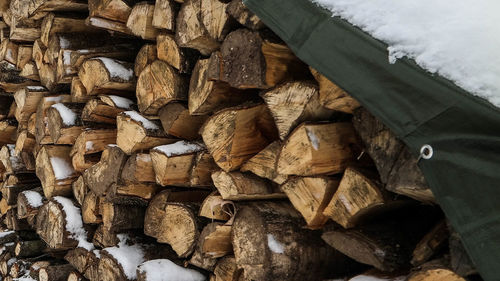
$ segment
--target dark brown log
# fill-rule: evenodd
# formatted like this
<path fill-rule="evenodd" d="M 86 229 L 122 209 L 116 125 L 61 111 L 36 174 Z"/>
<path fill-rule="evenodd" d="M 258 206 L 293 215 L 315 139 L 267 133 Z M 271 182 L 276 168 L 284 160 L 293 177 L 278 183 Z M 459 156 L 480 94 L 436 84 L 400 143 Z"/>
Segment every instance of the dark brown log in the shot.
<path fill-rule="evenodd" d="M 152 280 L 160 276 L 166 281 L 185 278 L 189 278 L 190 280 L 197 281 L 206 280 L 205 276 L 194 268 L 187 268 L 181 265 L 180 262 L 175 263 L 168 259 L 155 259 L 143 263 L 137 267 L 137 281 L 145 281 Z M 172 272 L 177 272 L 177 274 L 172 274 Z"/>
<path fill-rule="evenodd" d="M 58 265 L 48 266 L 39 270 L 39 280 L 42 281 L 66 281 L 68 277 L 69 274 L 73 271 L 73 267 L 69 264 L 65 264 L 61 265 Z"/>
<path fill-rule="evenodd" d="M 28 218 L 36 216 L 38 213 L 39 208 L 43 205 L 44 199 L 42 190 L 39 188 L 33 190 L 25 191 L 21 192 L 17 198 L 17 217 L 22 219 L 24 218 L 28 219 Z"/>
<path fill-rule="evenodd" d="M 72 266 L 86 278 L 90 280 L 96 280 L 98 277 L 98 269 L 99 259 L 98 255 L 100 251 L 98 250 L 89 251 L 89 250 L 82 248 L 78 247 L 71 250 L 65 255 L 64 259 L 69 262 Z"/>
<path fill-rule="evenodd" d="M 120 184 L 113 184 L 108 190 L 106 196 L 107 201 L 115 204 L 126 205 L 130 205 L 147 206 L 148 202 L 152 199 L 159 189 L 159 186 L 153 183 L 124 183 Z"/>
<path fill-rule="evenodd" d="M 0 160 L 4 166 L 5 170 L 8 174 L 18 173 L 27 171 L 26 167 L 20 156 L 15 151 L 15 145 L 13 144 L 8 144 L 1 147 L 0 152 Z"/>
<path fill-rule="evenodd" d="M 40 38 L 42 43 L 48 46 L 49 44 L 49 37 L 54 34 L 63 32 L 68 33 L 97 33 L 98 30 L 92 27 L 85 24 L 85 20 L 80 17 L 68 17 L 57 15 L 53 13 L 49 13 L 48 15 L 44 17 L 41 27 L 41 34 Z"/>
<path fill-rule="evenodd" d="M 124 230 L 137 229 L 142 229 L 144 225 L 144 221 L 145 207 L 139 206 L 123 205 L 115 204 L 108 202 L 103 202 L 100 206 L 100 212 L 102 216 L 102 219 L 104 230 L 107 231 L 118 233 Z"/>
<path fill-rule="evenodd" d="M 216 281 L 230 281 L 243 279 L 243 270 L 238 268 L 238 265 L 236 264 L 236 260 L 234 256 L 228 256 L 221 259 L 219 259 L 214 270 L 215 280 Z"/>
<path fill-rule="evenodd" d="M 89 190 L 87 184 L 86 184 L 83 176 L 79 176 L 77 180 L 72 183 L 72 186 L 73 196 L 76 200 L 80 207 L 83 203 L 85 196 Z"/>
<path fill-rule="evenodd" d="M 420 241 L 416 246 L 413 252 L 411 262 L 412 266 L 418 266 L 422 264 L 427 261 L 434 256 L 441 250 L 445 247 L 446 242 L 448 242 L 449 234 L 445 219 L 435 225 Z"/>
<path fill-rule="evenodd" d="M 15 255 L 19 258 L 32 257 L 37 256 L 43 254 L 47 246 L 45 242 L 41 240 L 34 240 L 30 241 L 21 241 L 17 242 L 15 249 Z"/>
<path fill-rule="evenodd" d="M 101 196 L 105 194 L 112 184 L 118 182 L 121 172 L 122 168 L 126 161 L 127 157 L 119 147 L 113 146 L 108 145 L 101 155 L 101 160 L 96 164 L 90 168 L 86 170 L 83 175 L 85 183 L 88 185 L 89 189 L 93 191 L 97 196 Z"/>
<path fill-rule="evenodd" d="M 199 130 L 209 116 L 194 116 L 190 114 L 186 106 L 181 103 L 173 102 L 166 105 L 160 109 L 159 114 L 160 120 L 163 128 L 166 134 L 171 135 L 177 137 L 181 139 L 191 140 L 195 140 L 200 138 Z"/>
<path fill-rule="evenodd" d="M 7 228 L 16 231 L 26 230 L 30 230 L 32 228 L 31 227 L 26 219 L 19 219 L 17 216 L 17 212 L 16 208 L 12 208 L 7 211 L 5 218 L 5 221 Z"/>

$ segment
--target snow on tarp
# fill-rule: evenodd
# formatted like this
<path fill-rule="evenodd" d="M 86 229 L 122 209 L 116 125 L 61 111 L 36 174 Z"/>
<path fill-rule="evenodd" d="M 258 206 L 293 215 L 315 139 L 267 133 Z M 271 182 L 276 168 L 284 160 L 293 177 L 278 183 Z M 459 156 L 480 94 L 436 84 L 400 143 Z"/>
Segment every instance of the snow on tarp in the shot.
<path fill-rule="evenodd" d="M 145 261 L 143 249 L 137 245 L 126 245 L 127 239 L 125 235 L 119 236 L 120 242 L 118 246 L 102 249 L 106 252 L 115 258 L 118 263 L 122 266 L 124 273 L 129 280 L 135 280 L 137 277 L 137 272 L 136 270 L 139 265 Z"/>
<path fill-rule="evenodd" d="M 50 106 L 58 110 L 64 124 L 68 126 L 74 125 L 76 121 L 77 115 L 70 109 L 63 104 L 61 103 L 57 103 Z"/>
<path fill-rule="evenodd" d="M 70 163 L 69 163 L 64 159 L 57 157 L 51 157 L 50 160 L 54 175 L 57 180 L 64 179 L 65 179 L 69 177 L 75 173 L 75 171 Z"/>
<path fill-rule="evenodd" d="M 130 109 L 131 105 L 135 103 L 131 100 L 126 98 L 113 95 L 109 95 L 109 97 L 113 102 L 116 107 L 124 109 Z"/>
<path fill-rule="evenodd" d="M 376 38 L 388 44 L 389 62 L 393 63 L 398 59 L 406 56 L 415 60 L 418 65 L 432 73 L 436 73 L 452 81 L 460 87 L 474 94 L 487 99 L 496 106 L 500 106 L 500 33 L 498 29 L 500 25 L 500 2 L 495 0 L 480 0 L 476 1 L 456 0 L 444 0 L 440 1 L 424 0 L 410 0 L 406 1 L 392 0 L 311 0 L 332 11 L 334 16 L 340 16 Z"/>
<path fill-rule="evenodd" d="M 192 142 L 192 143 L 181 140 L 172 144 L 163 145 L 155 147 L 152 149 L 160 151 L 168 157 L 185 154 L 197 152 L 201 151 L 206 149 L 204 145 L 200 143 Z"/>
<path fill-rule="evenodd" d="M 37 208 L 43 205 L 43 198 L 40 193 L 36 192 L 37 191 L 27 190 L 29 191 L 25 191 L 21 192 L 27 199 L 30 206 L 34 208 Z"/>
<path fill-rule="evenodd" d="M 83 226 L 83 222 L 81 213 L 80 208 L 76 207 L 73 202 L 69 199 L 65 197 L 59 196 L 52 198 L 57 202 L 61 204 L 65 213 L 66 217 L 66 222 L 65 229 L 70 233 L 72 238 L 78 241 L 78 246 L 87 250 L 93 250 L 94 248 L 93 244 L 87 241 L 87 234 Z"/>
<path fill-rule="evenodd" d="M 133 77 L 134 73 L 133 69 L 128 69 L 123 66 L 120 61 L 104 57 L 99 57 L 95 58 L 98 59 L 102 61 L 109 72 L 111 77 L 114 78 L 118 78 L 124 80 L 129 80 Z"/>
<path fill-rule="evenodd" d="M 138 267 L 138 271 L 141 273 L 145 273 L 147 281 L 202 281 L 206 280 L 206 277 L 198 271 L 180 266 L 167 259 L 159 259 L 155 260 L 151 260 L 143 263 Z"/>
<path fill-rule="evenodd" d="M 159 128 L 156 124 L 149 120 L 144 117 L 137 112 L 135 111 L 125 111 L 124 114 L 125 114 L 134 120 L 141 123 L 144 127 L 144 128 L 154 130 L 159 129 Z"/>

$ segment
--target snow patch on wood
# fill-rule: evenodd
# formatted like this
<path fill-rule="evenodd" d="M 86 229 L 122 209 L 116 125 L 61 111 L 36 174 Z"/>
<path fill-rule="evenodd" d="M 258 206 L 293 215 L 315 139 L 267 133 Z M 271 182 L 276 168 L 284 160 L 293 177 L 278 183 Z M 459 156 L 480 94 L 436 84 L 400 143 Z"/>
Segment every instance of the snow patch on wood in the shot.
<path fill-rule="evenodd" d="M 64 159 L 57 157 L 51 157 L 50 160 L 54 175 L 57 180 L 65 179 L 69 177 L 75 173 L 75 171 L 72 166 L 71 163 L 69 163 Z"/>
<path fill-rule="evenodd" d="M 86 151 L 89 151 L 93 149 L 94 147 L 94 143 L 91 141 L 86 141 Z"/>
<path fill-rule="evenodd" d="M 14 231 L 3 231 L 5 232 L 0 232 L 0 238 L 3 238 L 16 232 Z"/>
<path fill-rule="evenodd" d="M 87 234 L 83 226 L 83 222 L 81 213 L 80 208 L 76 207 L 73 202 L 69 199 L 61 196 L 57 196 L 53 199 L 62 205 L 64 212 L 66 216 L 66 222 L 65 229 L 70 233 L 72 238 L 78 241 L 78 246 L 87 250 L 90 251 L 94 249 L 94 245 L 87 241 Z"/>
<path fill-rule="evenodd" d="M 111 99 L 116 107 L 124 109 L 130 109 L 132 104 L 134 104 L 135 103 L 131 100 L 126 98 L 113 95 L 112 95 L 107 96 Z"/>
<path fill-rule="evenodd" d="M 37 208 L 43 205 L 43 198 L 40 193 L 39 193 L 35 191 L 30 190 L 26 191 L 23 191 L 22 193 L 26 198 L 28 201 L 28 203 L 31 207 L 36 208 Z"/>
<path fill-rule="evenodd" d="M 125 80 L 129 80 L 133 78 L 134 73 L 133 69 L 128 69 L 123 66 L 121 61 L 116 60 L 104 57 L 99 57 L 95 59 L 97 59 L 102 61 L 109 72 L 111 77 L 120 79 Z"/>
<path fill-rule="evenodd" d="M 59 113 L 64 124 L 68 126 L 71 126 L 75 124 L 77 117 L 77 115 L 70 109 L 63 104 L 61 103 L 57 103 L 50 106 L 58 110 Z"/>
<path fill-rule="evenodd" d="M 149 120 L 144 117 L 137 112 L 135 111 L 125 111 L 124 114 L 125 114 L 135 121 L 141 123 L 144 128 L 152 130 L 156 130 L 159 129 L 159 125 L 158 127 L 156 124 Z"/>
<path fill-rule="evenodd" d="M 157 260 L 152 260 L 145 262 L 138 267 L 138 271 L 142 274 L 146 274 L 146 280 L 151 281 L 202 281 L 206 280 L 206 277 L 198 271 L 180 266 L 167 259 L 159 259 Z"/>
<path fill-rule="evenodd" d="M 206 149 L 206 147 L 201 143 L 194 142 L 190 143 L 183 140 L 174 143 L 155 147 L 155 148 L 152 149 L 159 151 L 164 154 L 168 157 L 186 154 L 198 152 Z"/>
<path fill-rule="evenodd" d="M 102 250 L 109 254 L 122 266 L 124 274 L 126 275 L 129 280 L 135 280 L 137 277 L 137 272 L 136 270 L 139 265 L 145 261 L 143 249 L 137 245 L 127 245 L 126 243 L 127 239 L 122 238 L 124 237 L 120 237 L 120 243 L 115 247 L 109 247 Z"/>

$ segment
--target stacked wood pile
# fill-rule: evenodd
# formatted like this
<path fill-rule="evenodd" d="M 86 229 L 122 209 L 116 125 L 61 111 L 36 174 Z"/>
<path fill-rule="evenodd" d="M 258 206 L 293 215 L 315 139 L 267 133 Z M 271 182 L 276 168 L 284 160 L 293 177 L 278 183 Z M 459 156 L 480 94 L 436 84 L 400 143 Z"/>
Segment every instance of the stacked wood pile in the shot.
<path fill-rule="evenodd" d="M 0 272 L 5 280 L 143 280 L 319 280 L 378 276 L 383 280 L 403 279 L 412 280 L 460 280 L 475 273 L 455 233 L 450 230 L 417 166 L 417 160 L 393 134 L 336 85 L 302 62 L 238 0 L 157 0 L 153 2 L 107 0 L 0 0 L 1 27 L 0 64 L 0 149 L 1 195 Z"/>

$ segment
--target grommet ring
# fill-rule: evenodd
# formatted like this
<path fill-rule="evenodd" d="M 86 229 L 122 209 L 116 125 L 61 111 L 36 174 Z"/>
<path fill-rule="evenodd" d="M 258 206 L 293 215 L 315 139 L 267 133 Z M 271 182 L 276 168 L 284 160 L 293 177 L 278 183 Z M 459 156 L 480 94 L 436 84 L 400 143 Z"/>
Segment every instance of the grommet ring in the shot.
<path fill-rule="evenodd" d="M 433 154 L 433 150 L 432 146 L 426 144 L 422 146 L 420 150 L 420 154 L 419 158 L 421 158 L 427 160 L 432 158 Z"/>

